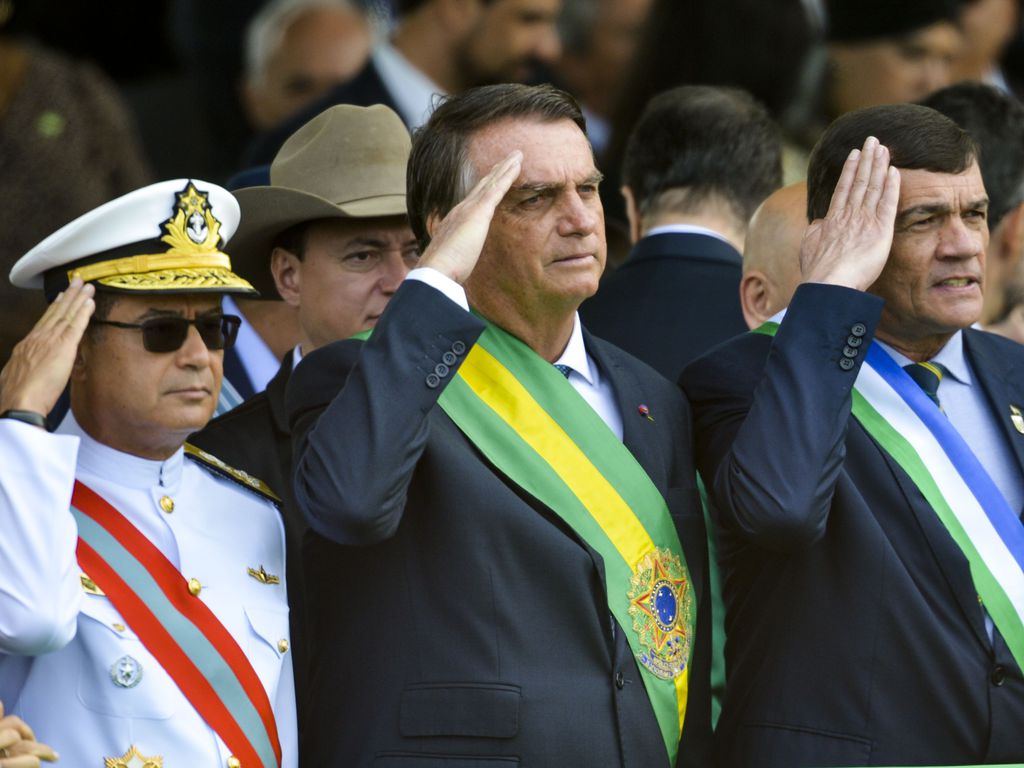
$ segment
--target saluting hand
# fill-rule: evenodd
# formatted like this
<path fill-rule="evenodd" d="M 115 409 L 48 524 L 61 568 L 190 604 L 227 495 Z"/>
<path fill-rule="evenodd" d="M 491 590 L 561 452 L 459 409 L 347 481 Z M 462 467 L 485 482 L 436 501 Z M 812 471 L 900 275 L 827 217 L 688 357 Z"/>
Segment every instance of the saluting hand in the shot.
<path fill-rule="evenodd" d="M 3 706 L 0 702 L 0 768 L 39 768 L 40 761 L 53 762 L 58 761 L 58 755 L 52 748 L 36 741 L 33 731 L 26 723 L 16 716 L 3 716 Z"/>
<path fill-rule="evenodd" d="M 874 283 L 884 267 L 891 248 L 899 196 L 900 178 L 898 170 L 890 165 L 889 152 L 875 137 L 868 137 L 861 150 L 853 150 L 844 165 L 825 218 L 816 220 L 809 225 L 801 244 L 800 259 L 803 282 L 834 284 L 864 290 Z"/>
<path fill-rule="evenodd" d="M 440 221 L 428 220 L 427 225 L 431 235 L 431 241 L 418 263 L 418 267 L 431 267 L 461 284 L 466 281 L 476 264 L 485 241 L 495 210 L 520 173 L 523 155 L 519 150 L 515 150 L 499 163 L 473 187 L 469 194 Z"/>
<path fill-rule="evenodd" d="M 95 307 L 93 296 L 96 288 L 75 277 L 67 288 L 47 309 L 30 333 L 16 345 L 8 362 L 0 373 L 0 413 L 10 409 L 27 410 L 46 415 L 53 409 L 69 380 L 79 344 Z"/>

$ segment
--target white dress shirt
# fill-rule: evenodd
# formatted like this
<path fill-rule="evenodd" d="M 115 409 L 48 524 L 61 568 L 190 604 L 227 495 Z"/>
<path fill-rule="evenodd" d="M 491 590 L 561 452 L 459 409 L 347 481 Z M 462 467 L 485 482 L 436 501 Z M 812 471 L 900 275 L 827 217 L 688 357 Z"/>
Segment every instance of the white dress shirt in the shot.
<path fill-rule="evenodd" d="M 623 423 L 610 382 L 601 378 L 598 368 L 586 350 L 579 316 L 576 312 L 572 331 L 568 344 L 554 365 L 564 365 L 571 369 L 568 380 L 577 392 L 585 399 L 621 441 L 623 434 Z M 469 312 L 468 303 L 464 289 L 457 283 L 433 268 L 418 268 L 409 272 L 406 278 L 424 282 L 440 291 L 448 298 Z"/>

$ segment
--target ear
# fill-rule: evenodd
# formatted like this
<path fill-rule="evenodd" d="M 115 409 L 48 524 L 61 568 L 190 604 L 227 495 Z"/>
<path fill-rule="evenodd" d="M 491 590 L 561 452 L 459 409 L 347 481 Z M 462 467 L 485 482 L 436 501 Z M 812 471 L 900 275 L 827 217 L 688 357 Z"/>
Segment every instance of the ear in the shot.
<path fill-rule="evenodd" d="M 444 217 L 436 212 L 432 212 L 426 216 L 425 226 L 427 233 L 431 241 L 433 240 L 438 228 Z"/>
<path fill-rule="evenodd" d="M 739 287 L 741 307 L 748 328 L 753 329 L 758 327 L 770 318 L 772 314 L 768 283 L 765 274 L 759 270 L 753 269 L 743 273 Z"/>
<path fill-rule="evenodd" d="M 91 329 L 87 329 L 78 345 L 75 358 L 69 379 L 69 382 L 83 381 L 87 378 L 88 366 L 87 362 L 91 354 L 92 338 Z"/>
<path fill-rule="evenodd" d="M 271 255 L 271 270 L 278 293 L 287 304 L 293 307 L 298 307 L 301 299 L 301 292 L 302 262 L 295 254 L 281 247 L 275 247 Z"/>
<path fill-rule="evenodd" d="M 630 187 L 624 185 L 620 188 L 620 192 L 624 198 L 628 223 L 630 240 L 631 244 L 635 244 L 641 237 L 641 217 L 636 202 L 635 198 Z"/>

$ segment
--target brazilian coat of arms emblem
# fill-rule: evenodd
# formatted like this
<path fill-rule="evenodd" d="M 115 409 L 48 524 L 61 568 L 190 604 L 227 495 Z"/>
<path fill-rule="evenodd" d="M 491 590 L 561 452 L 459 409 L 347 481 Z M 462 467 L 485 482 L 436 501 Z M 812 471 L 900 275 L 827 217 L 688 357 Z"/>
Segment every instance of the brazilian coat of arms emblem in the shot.
<path fill-rule="evenodd" d="M 694 619 L 694 602 L 692 586 L 686 570 L 679 557 L 668 549 L 660 548 L 649 552 L 640 559 L 633 571 L 628 592 L 629 606 L 628 610 L 633 622 L 633 628 L 639 638 L 640 649 L 636 655 L 641 664 L 661 679 L 673 679 L 685 670 L 690 657 Z"/>

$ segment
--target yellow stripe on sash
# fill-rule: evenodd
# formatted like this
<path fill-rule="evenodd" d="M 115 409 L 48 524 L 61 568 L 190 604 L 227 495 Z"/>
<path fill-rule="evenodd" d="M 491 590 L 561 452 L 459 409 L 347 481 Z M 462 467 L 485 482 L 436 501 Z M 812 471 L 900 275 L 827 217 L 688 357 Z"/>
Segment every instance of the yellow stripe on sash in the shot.
<path fill-rule="evenodd" d="M 517 434 L 550 466 L 585 507 L 631 570 L 649 552 L 655 549 L 653 540 L 627 503 L 559 424 L 542 408 L 514 375 L 480 344 L 472 348 L 459 370 L 459 375 L 474 393 L 507 424 L 516 426 Z M 687 706 L 688 674 L 680 674 L 673 679 L 680 731 L 682 731 Z"/>
<path fill-rule="evenodd" d="M 688 698 L 688 686 L 689 670 L 687 669 L 686 673 L 677 675 L 674 680 L 678 710 L 680 733 L 682 732 L 686 711 Z"/>
<path fill-rule="evenodd" d="M 497 360 L 480 346 L 475 345 L 458 371 L 475 394 L 509 424 L 523 425 L 519 436 L 550 465 L 588 510 L 628 565 L 633 568 L 643 555 L 654 549 L 654 544 L 646 530 L 620 495 L 558 424 L 533 398 L 517 379 Z"/>

